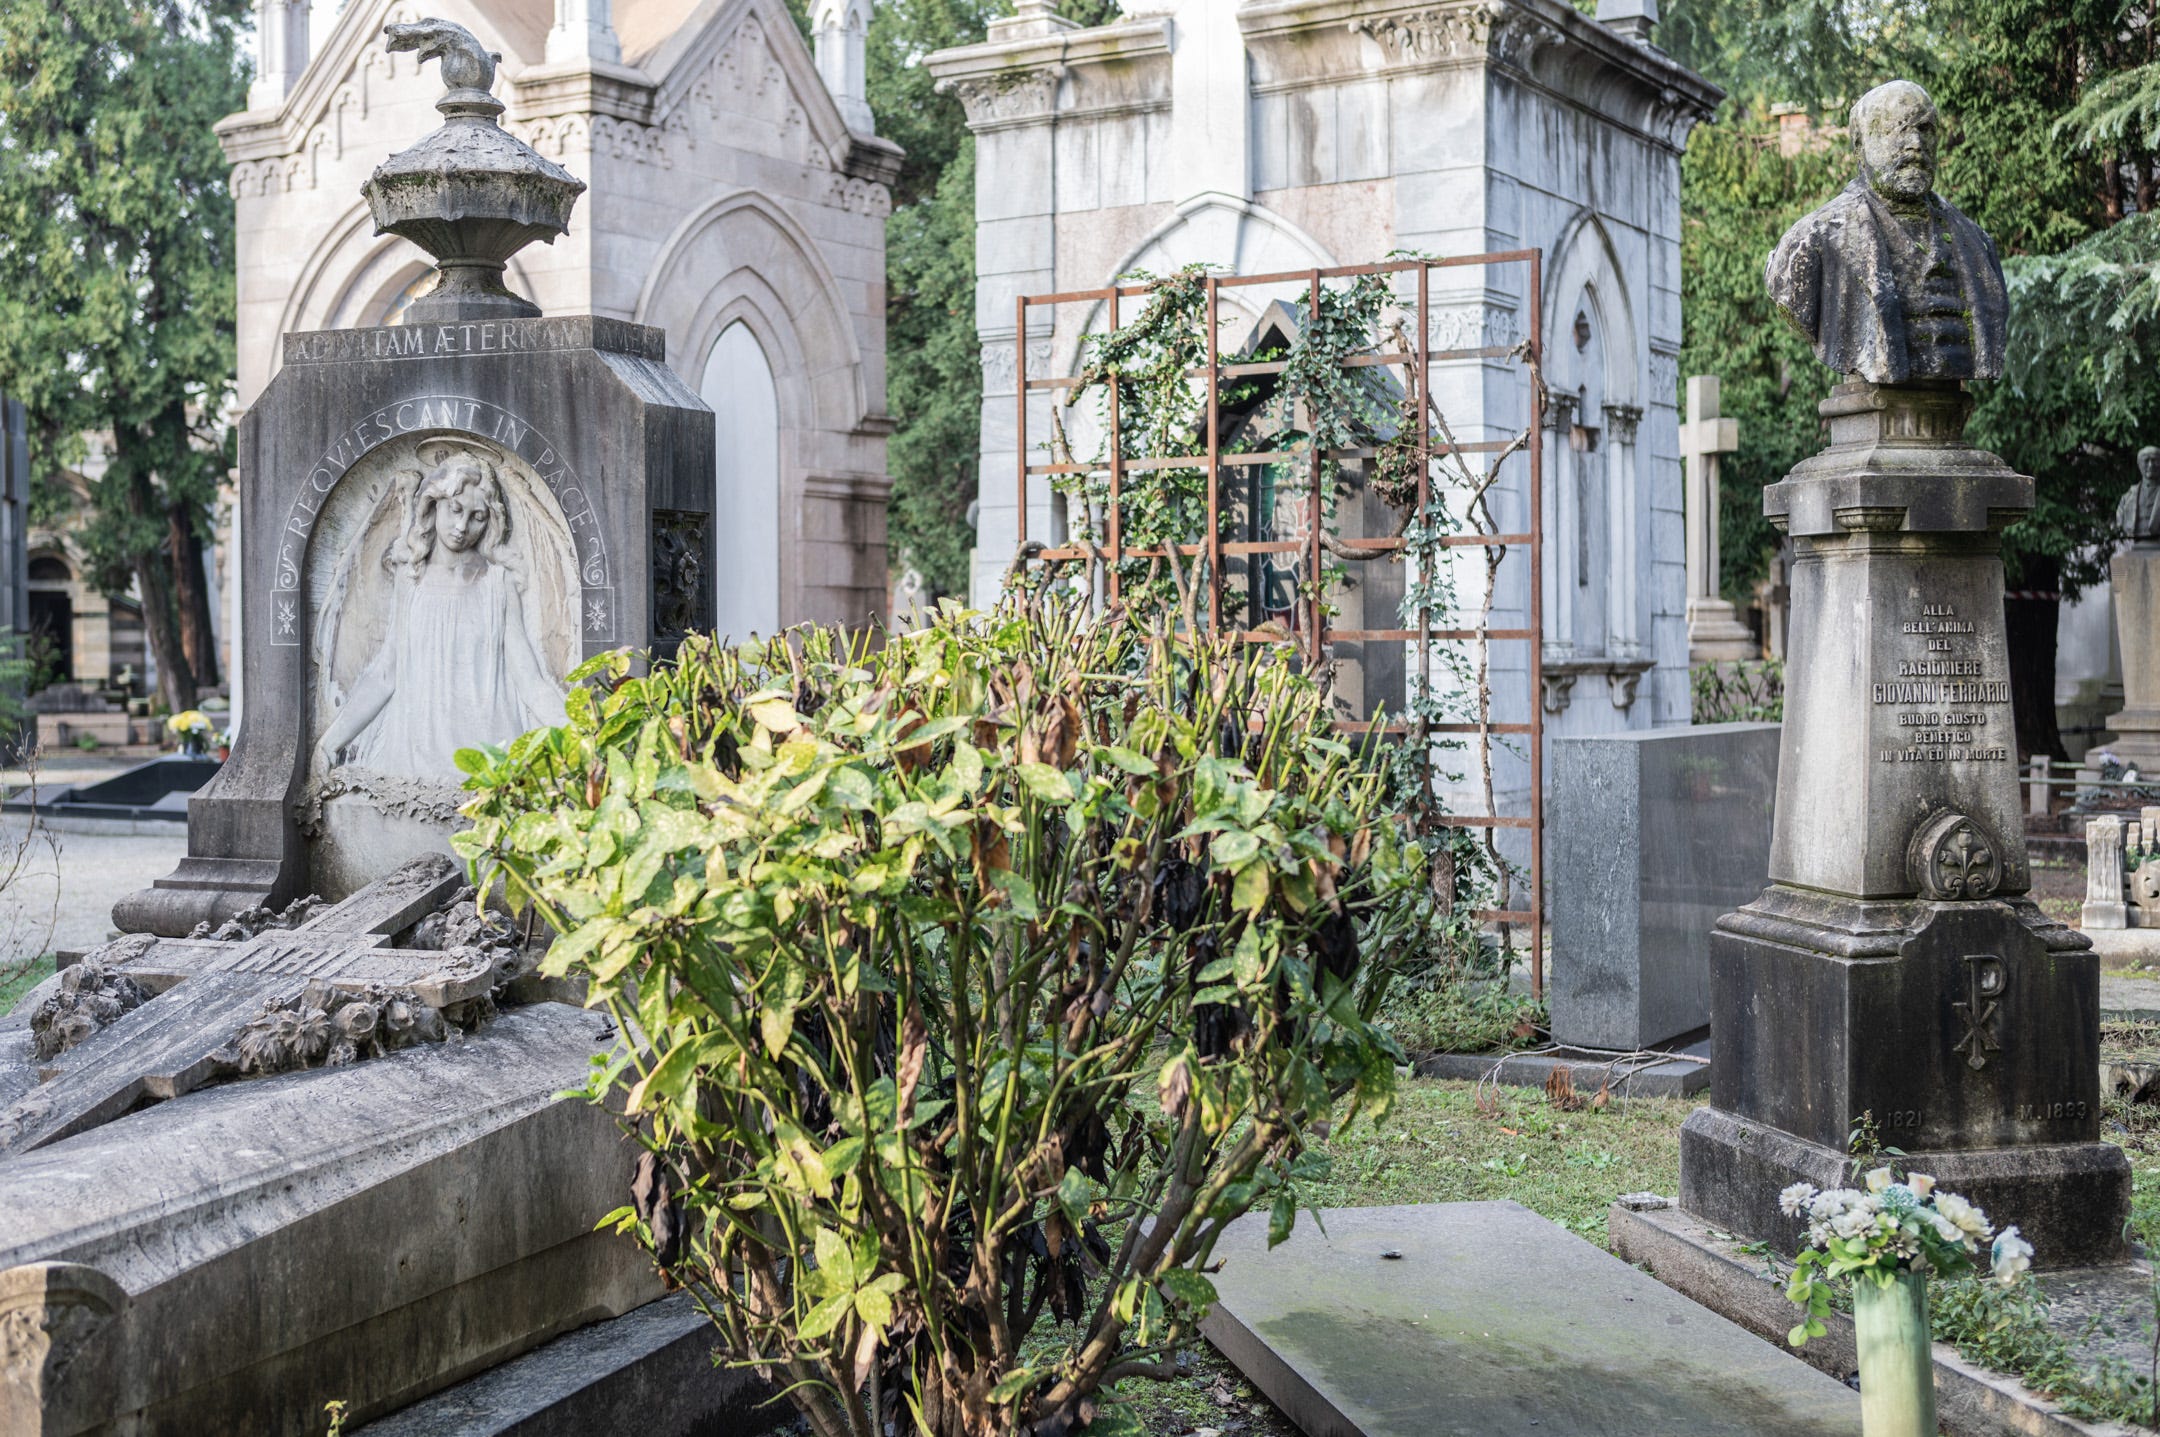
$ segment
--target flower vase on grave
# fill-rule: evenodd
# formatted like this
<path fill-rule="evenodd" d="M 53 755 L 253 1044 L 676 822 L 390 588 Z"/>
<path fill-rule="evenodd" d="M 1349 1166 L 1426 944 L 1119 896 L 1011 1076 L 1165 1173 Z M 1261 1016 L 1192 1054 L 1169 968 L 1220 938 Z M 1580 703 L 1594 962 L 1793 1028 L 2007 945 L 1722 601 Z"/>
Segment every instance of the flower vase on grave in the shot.
<path fill-rule="evenodd" d="M 1909 1269 L 1856 1278 L 1852 1289 L 1864 1437 L 1934 1437 L 1937 1431 L 1932 1350 L 1925 1274 Z"/>

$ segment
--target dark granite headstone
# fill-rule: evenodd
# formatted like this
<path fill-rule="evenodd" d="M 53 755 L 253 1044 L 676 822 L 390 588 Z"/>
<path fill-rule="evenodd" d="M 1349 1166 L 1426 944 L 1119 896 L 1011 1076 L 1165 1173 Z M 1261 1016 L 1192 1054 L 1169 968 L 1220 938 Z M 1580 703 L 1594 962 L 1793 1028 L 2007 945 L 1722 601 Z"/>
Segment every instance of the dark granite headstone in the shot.
<path fill-rule="evenodd" d="M 410 237 L 437 255 L 440 281 L 395 327 L 285 335 L 281 368 L 240 427 L 245 713 L 230 761 L 189 804 L 189 854 L 172 874 L 114 907 L 119 929 L 170 936 L 309 893 L 339 899 L 421 853 L 443 852 L 463 797 L 454 755 L 564 718 L 564 675 L 589 655 L 619 647 L 667 650 L 687 631 L 710 627 L 715 435 L 712 411 L 666 366 L 660 330 L 601 317 L 546 317 L 501 286 L 503 260 L 521 244 L 561 233 L 581 184 L 498 127 L 490 59 L 460 27 L 433 20 L 390 28 L 392 48 L 420 48 L 445 64 L 444 126 L 380 168 L 365 187 L 379 228 Z"/>
<path fill-rule="evenodd" d="M 1912 1168 L 1982 1204 L 1997 1224 L 2019 1224 L 2046 1266 L 2084 1265 L 2121 1256 L 2131 1174 L 2121 1150 L 2099 1140 L 2098 964 L 2084 936 L 2043 915 L 2029 897 L 2003 607 L 2002 529 L 2032 508 L 2033 482 L 1962 438 L 1969 402 L 1957 377 L 1926 383 L 1841 383 L 1821 406 L 1831 444 L 1764 493 L 1766 514 L 1794 540 L 1790 651 L 1768 890 L 1718 923 L 1711 958 L 1712 1104 L 1691 1116 L 1682 1134 L 1681 1205 L 1721 1228 L 1791 1246 L 1801 1225 L 1778 1212 L 1778 1192 L 1794 1180 L 1832 1186 L 1847 1180 L 1847 1138 L 1863 1113 Z M 1873 302 L 1882 314 L 1921 304 L 1915 276 L 1885 271 Z M 1999 274 L 1961 275 L 1979 348 Z M 1857 354 L 1851 336 L 1823 335 L 1819 353 Z M 1897 161 L 1932 161 L 1932 132 Z M 1889 87 L 1910 119 L 1917 86 Z M 1820 216 L 1802 221 L 1779 251 L 1782 257 Z M 1772 259 L 1772 293 L 1786 276 Z"/>

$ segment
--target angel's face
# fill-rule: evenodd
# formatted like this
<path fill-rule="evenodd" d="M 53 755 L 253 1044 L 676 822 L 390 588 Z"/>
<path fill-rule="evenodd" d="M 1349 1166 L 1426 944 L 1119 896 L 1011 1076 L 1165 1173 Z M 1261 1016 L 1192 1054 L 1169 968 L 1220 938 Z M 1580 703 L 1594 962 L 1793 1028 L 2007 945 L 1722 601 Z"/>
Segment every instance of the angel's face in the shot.
<path fill-rule="evenodd" d="M 459 464 L 453 474 L 452 487 L 436 504 L 434 518 L 436 538 L 443 548 L 454 553 L 462 553 L 475 546 L 484 538 L 489 520 L 485 478 L 475 466 Z"/>

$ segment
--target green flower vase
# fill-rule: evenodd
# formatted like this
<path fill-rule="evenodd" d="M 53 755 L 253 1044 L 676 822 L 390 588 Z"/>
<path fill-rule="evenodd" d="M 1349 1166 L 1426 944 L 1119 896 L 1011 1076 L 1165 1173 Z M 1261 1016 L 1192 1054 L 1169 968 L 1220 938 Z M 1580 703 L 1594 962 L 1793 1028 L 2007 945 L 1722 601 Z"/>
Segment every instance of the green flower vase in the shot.
<path fill-rule="evenodd" d="M 1886 1284 L 1862 1274 L 1854 1282 L 1854 1311 L 1860 1378 L 1864 1437 L 1938 1437 L 1925 1275 L 1911 1271 L 1897 1271 Z"/>

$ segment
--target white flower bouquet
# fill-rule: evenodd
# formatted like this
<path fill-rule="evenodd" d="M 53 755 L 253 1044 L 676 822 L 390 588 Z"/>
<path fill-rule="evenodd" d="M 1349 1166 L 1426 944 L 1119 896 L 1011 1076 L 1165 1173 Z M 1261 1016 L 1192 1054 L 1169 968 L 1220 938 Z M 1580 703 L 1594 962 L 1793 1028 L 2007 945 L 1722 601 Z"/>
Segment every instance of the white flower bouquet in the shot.
<path fill-rule="evenodd" d="M 1887 1288 L 1903 1273 L 1931 1272 L 1941 1276 L 1960 1276 L 1978 1269 L 1984 1247 L 1993 1279 L 2008 1285 L 2029 1268 L 2033 1250 L 2013 1225 L 1996 1234 L 1982 1210 L 1958 1194 L 1936 1190 L 1933 1178 L 1919 1173 L 1899 1179 L 1887 1165 L 1865 1173 L 1865 1189 L 1820 1189 L 1798 1182 L 1780 1193 L 1780 1208 L 1786 1215 L 1807 1217 L 1806 1245 L 1798 1254 L 1786 1295 L 1807 1310 L 1804 1320 L 1790 1331 L 1788 1341 L 1796 1347 L 1826 1331 L 1823 1321 L 1830 1311 L 1831 1282 L 1849 1276 Z"/>

